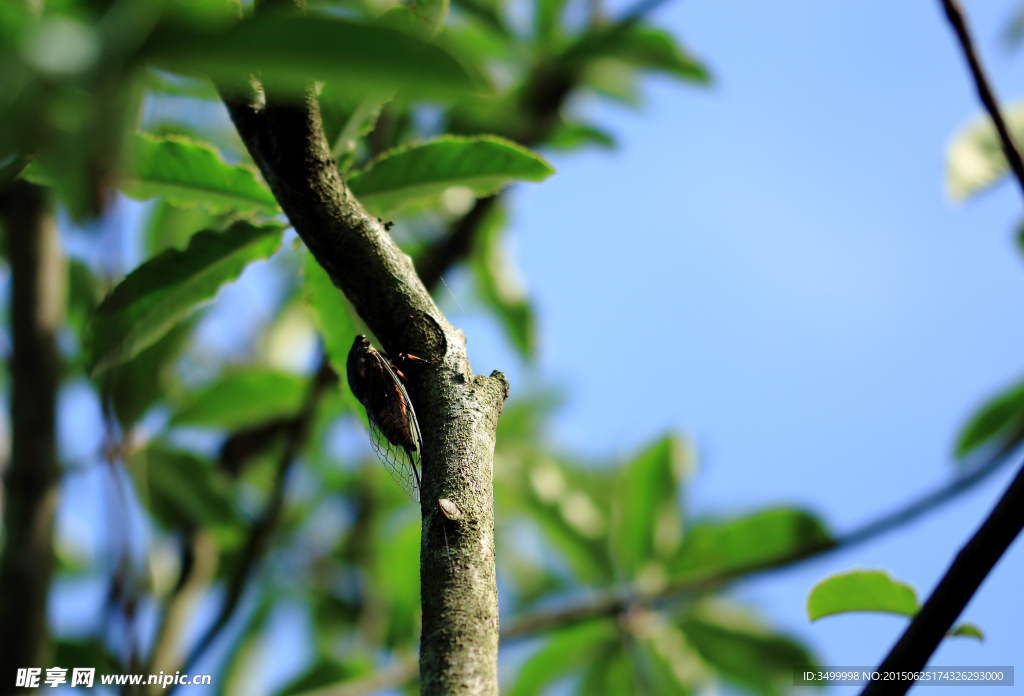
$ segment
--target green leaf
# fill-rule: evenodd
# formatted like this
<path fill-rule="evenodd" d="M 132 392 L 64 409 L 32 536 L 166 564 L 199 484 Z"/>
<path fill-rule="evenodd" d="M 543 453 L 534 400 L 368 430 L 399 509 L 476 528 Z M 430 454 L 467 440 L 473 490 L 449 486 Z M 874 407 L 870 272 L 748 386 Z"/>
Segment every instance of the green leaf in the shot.
<path fill-rule="evenodd" d="M 239 221 L 224 232 L 205 231 L 194 235 L 185 251 L 170 249 L 142 264 L 128 275 L 99 306 L 87 331 L 86 354 L 90 372 L 97 373 L 132 359 L 188 316 L 201 304 L 213 298 L 221 286 L 236 279 L 250 262 L 270 257 L 280 245 L 284 226 L 276 224 L 259 226 Z"/>
<path fill-rule="evenodd" d="M 394 91 L 378 90 L 368 93 L 359 100 L 348 99 L 347 94 L 340 90 L 336 90 L 327 85 L 320 93 L 321 112 L 327 137 L 334 143 L 332 147 L 332 156 L 341 163 L 345 163 L 343 172 L 351 162 L 356 146 L 356 139 L 368 135 L 373 129 L 384 107 L 395 95 Z"/>
<path fill-rule="evenodd" d="M 637 692 L 636 676 L 633 662 L 625 651 L 621 642 L 611 642 L 604 649 L 598 653 L 587 668 L 576 692 L 580 696 L 629 696 Z"/>
<path fill-rule="evenodd" d="M 257 179 L 255 170 L 245 165 L 227 165 L 213 148 L 207 145 L 172 136 L 159 138 L 144 134 L 137 134 L 132 143 L 131 165 L 119 182 L 120 189 L 130 197 L 141 200 L 162 196 L 170 203 L 180 206 L 202 205 L 215 214 L 233 211 L 256 213 L 273 216 L 280 211 L 273 194 Z"/>
<path fill-rule="evenodd" d="M 208 75 L 219 81 L 244 88 L 252 74 L 259 73 L 261 81 L 300 96 L 310 80 L 332 81 L 355 93 L 371 89 L 404 89 L 407 93 L 420 97 L 448 97 L 472 91 L 474 87 L 465 69 L 453 58 L 438 47 L 394 29 L 360 24 L 322 16 L 301 16 L 269 12 L 241 22 L 226 31 L 216 32 L 192 30 L 166 25 L 153 32 L 142 52 L 159 68 L 191 75 Z"/>
<path fill-rule="evenodd" d="M 963 201 L 993 185 L 1010 172 L 995 128 L 988 116 L 980 116 L 956 133 L 947 149 L 945 182 L 947 193 L 954 201 Z M 1024 102 L 1015 102 L 1000 109 L 1013 139 L 1019 148 L 1024 139 Z"/>
<path fill-rule="evenodd" d="M 815 665 L 816 661 L 803 646 L 788 637 L 752 628 L 740 628 L 699 618 L 685 618 L 678 623 L 690 645 L 725 679 L 755 693 L 767 696 L 781 696 L 792 691 L 793 667 L 797 665 Z"/>
<path fill-rule="evenodd" d="M 332 656 L 325 656 L 320 658 L 308 669 L 277 692 L 276 696 L 293 696 L 341 682 L 369 675 L 373 670 L 373 666 L 368 660 L 355 658 L 351 659 L 339 660 Z"/>
<path fill-rule="evenodd" d="M 510 33 L 502 16 L 502 9 L 500 3 L 495 0 L 452 0 L 452 4 L 487 28 L 498 36 L 508 37 Z"/>
<path fill-rule="evenodd" d="M 386 644 L 390 647 L 411 645 L 419 636 L 417 623 L 420 604 L 420 521 L 418 515 L 414 521 L 403 526 L 397 533 L 390 536 L 379 552 L 379 573 L 377 577 L 389 610 L 389 618 Z"/>
<path fill-rule="evenodd" d="M 560 465 L 549 457 L 539 453 L 528 457 L 522 464 L 515 486 L 503 486 L 502 506 L 525 513 L 540 526 L 545 536 L 565 557 L 579 579 L 588 582 L 608 582 L 615 579 L 608 552 L 608 534 L 609 502 L 601 498 L 599 488 L 610 488 L 610 477 L 604 476 L 598 479 L 598 485 L 587 485 L 587 477 L 580 471 Z"/>
<path fill-rule="evenodd" d="M 217 687 L 217 696 L 233 696 L 245 693 L 244 689 L 249 683 L 247 679 L 261 658 L 265 630 L 272 613 L 280 598 L 279 591 L 267 588 L 270 583 L 265 581 L 261 583 L 254 583 L 255 587 L 250 590 L 258 599 L 258 604 L 245 618 L 244 622 L 237 631 L 233 631 L 229 645 L 225 646 L 226 657 L 222 663 L 222 674 Z"/>
<path fill-rule="evenodd" d="M 806 553 L 831 547 L 835 542 L 817 517 L 800 509 L 777 508 L 762 511 L 733 521 L 696 523 L 687 533 L 678 554 L 670 565 L 670 572 L 676 579 L 692 579 L 736 573 L 743 573 L 772 566 L 798 557 Z"/>
<path fill-rule="evenodd" d="M 807 599 L 807 609 L 810 620 L 814 621 L 823 617 L 851 611 L 868 611 L 892 613 L 913 617 L 919 608 L 915 591 L 909 586 L 893 579 L 883 571 L 852 571 L 828 578 L 815 585 Z"/>
<path fill-rule="evenodd" d="M 436 34 L 448 12 L 449 4 L 448 0 L 412 0 L 410 6 L 400 5 L 391 7 L 376 20 L 376 25 L 395 29 L 424 40 L 430 40 Z"/>
<path fill-rule="evenodd" d="M 649 27 L 635 24 L 628 26 L 616 25 L 596 33 L 588 34 L 564 54 L 562 60 L 570 64 L 580 64 L 603 58 L 615 58 L 641 69 L 658 70 L 686 80 L 706 84 L 710 82 L 710 75 L 701 63 L 678 45 L 670 35 L 663 31 Z"/>
<path fill-rule="evenodd" d="M 338 374 L 341 381 L 339 385 L 346 395 L 350 393 L 343 382 L 347 379 L 347 359 L 348 353 L 358 332 L 350 306 L 342 293 L 333 283 L 325 270 L 320 265 L 308 250 L 306 254 L 303 286 L 307 303 L 312 308 L 315 320 L 324 342 L 324 349 L 334 371 Z"/>
<path fill-rule="evenodd" d="M 673 540 L 678 540 L 681 534 L 677 497 L 679 481 L 688 466 L 685 443 L 678 438 L 670 435 L 659 440 L 626 465 L 620 474 L 614 489 L 612 535 L 612 551 L 619 570 L 625 577 L 632 577 L 651 561 L 674 550 Z"/>
<path fill-rule="evenodd" d="M 171 425 L 176 426 L 184 425 L 238 430 L 273 420 L 295 416 L 302 407 L 308 387 L 308 380 L 294 375 L 263 367 L 250 367 L 228 373 L 206 388 L 194 395 L 172 418 Z"/>
<path fill-rule="evenodd" d="M 979 642 L 984 642 L 984 636 L 981 630 L 973 624 L 968 623 L 964 623 L 957 626 L 953 627 L 947 636 L 952 637 L 971 637 L 976 638 Z"/>
<path fill-rule="evenodd" d="M 495 136 L 462 137 L 444 136 L 428 142 L 396 149 L 384 154 L 363 170 L 353 173 L 347 182 L 351 190 L 368 209 L 380 215 L 409 206 L 427 204 L 435 201 L 450 187 L 466 187 L 479 196 L 495 193 L 513 180 L 542 181 L 555 171 L 540 156 L 514 143 Z"/>
<path fill-rule="evenodd" d="M 711 675 L 700 656 L 687 641 L 679 628 L 665 620 L 663 615 L 651 613 L 643 617 L 643 622 L 634 633 L 636 639 L 631 650 L 637 681 L 647 687 L 642 693 L 654 693 L 669 696 L 691 696 L 697 684 L 708 682 Z"/>
<path fill-rule="evenodd" d="M 496 202 L 479 227 L 474 243 L 471 258 L 471 265 L 480 295 L 486 304 L 496 312 L 512 344 L 524 358 L 531 359 L 534 354 L 536 341 L 534 312 L 522 282 L 520 274 L 503 241 L 504 217 L 500 204 Z"/>
<path fill-rule="evenodd" d="M 547 644 L 524 664 L 512 689 L 508 692 L 508 696 L 534 696 L 538 694 L 556 678 L 584 666 L 589 658 L 619 641 L 619 634 L 614 622 L 609 620 L 599 620 L 581 624 L 559 631 L 553 635 Z"/>
<path fill-rule="evenodd" d="M 66 314 L 68 322 L 80 336 L 96 308 L 102 299 L 103 291 L 99 281 L 88 266 L 77 260 L 72 259 L 68 261 L 67 310 Z"/>
<path fill-rule="evenodd" d="M 962 458 L 985 444 L 996 441 L 1005 449 L 1014 446 L 1024 435 L 1024 381 L 991 400 L 975 414 L 961 432 L 956 447 L 956 455 Z"/>
<path fill-rule="evenodd" d="M 566 0 L 536 0 L 535 5 L 534 30 L 535 40 L 542 45 L 550 45 L 560 34 L 561 17 L 566 5 Z"/>
<path fill-rule="evenodd" d="M 112 655 L 100 639 L 92 639 L 90 640 L 60 640 L 55 643 L 52 658 L 53 665 L 66 665 L 70 667 L 94 668 L 100 673 L 114 673 L 119 672 L 124 668 L 116 657 Z"/>
<path fill-rule="evenodd" d="M 130 430 L 149 408 L 167 394 L 174 381 L 174 370 L 175 362 L 191 334 L 192 322 L 186 321 L 178 325 L 130 361 L 104 372 L 100 377 L 101 390 L 105 399 L 111 403 L 119 423 L 124 431 Z"/>
<path fill-rule="evenodd" d="M 170 529 L 234 525 L 240 520 L 235 511 L 233 488 L 227 477 L 210 463 L 187 453 L 167 449 L 157 443 L 133 455 L 129 462 L 129 468 L 138 488 L 140 497 L 153 515 L 165 528 Z"/>
<path fill-rule="evenodd" d="M 641 102 L 637 70 L 626 62 L 616 58 L 605 57 L 592 60 L 587 65 L 581 79 L 581 84 L 592 89 L 600 95 L 634 108 L 639 107 Z"/>
<path fill-rule="evenodd" d="M 217 218 L 203 205 L 187 207 L 175 206 L 165 199 L 159 201 L 150 218 L 145 234 L 145 247 L 147 256 L 154 256 L 170 248 L 184 249 L 193 235 L 201 230 L 215 228 Z"/>
<path fill-rule="evenodd" d="M 559 150 L 574 150 L 589 145 L 594 145 L 608 149 L 614 149 L 616 144 L 613 136 L 604 130 L 582 123 L 562 122 L 548 136 L 543 143 L 547 146 Z"/>
<path fill-rule="evenodd" d="M 710 75 L 699 61 L 679 47 L 671 36 L 663 31 L 649 27 L 637 26 L 630 31 L 625 32 L 616 40 L 610 42 L 608 54 L 626 61 L 638 68 L 656 70 L 690 81 L 706 84 L 710 82 Z"/>

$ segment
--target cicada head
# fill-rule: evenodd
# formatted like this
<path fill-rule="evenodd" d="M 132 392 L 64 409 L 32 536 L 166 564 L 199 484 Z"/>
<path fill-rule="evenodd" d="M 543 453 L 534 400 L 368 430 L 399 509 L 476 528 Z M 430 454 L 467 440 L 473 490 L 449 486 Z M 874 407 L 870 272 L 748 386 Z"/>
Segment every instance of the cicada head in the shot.
<path fill-rule="evenodd" d="M 366 359 L 372 348 L 369 341 L 365 335 L 357 335 L 348 355 L 346 367 L 347 378 L 351 390 L 361 404 L 365 393 L 366 375 Z"/>

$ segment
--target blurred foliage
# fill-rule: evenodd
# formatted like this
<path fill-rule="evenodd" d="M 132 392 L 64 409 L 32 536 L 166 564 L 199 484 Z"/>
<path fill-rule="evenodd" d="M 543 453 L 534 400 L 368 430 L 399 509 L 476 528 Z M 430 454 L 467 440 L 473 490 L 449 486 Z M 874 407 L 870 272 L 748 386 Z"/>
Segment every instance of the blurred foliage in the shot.
<path fill-rule="evenodd" d="M 312 1 L 305 17 L 269 12 L 240 18 L 231 0 L 63 0 L 42 4 L 14 1 L 0 4 L 0 178 L 22 177 L 50 188 L 77 223 L 108 220 L 115 192 L 147 202 L 147 216 L 122 233 L 138 241 L 145 259 L 126 275 L 86 254 L 69 264 L 67 379 L 91 378 L 103 406 L 106 445 L 95 455 L 151 538 L 141 562 L 114 538 L 86 564 L 63 564 L 63 573 L 107 576 L 117 599 L 87 639 L 58 637 L 59 663 L 114 671 L 155 663 L 135 629 L 135 604 L 147 595 L 161 612 L 177 610 L 195 579 L 197 538 L 212 539 L 216 561 L 207 604 L 223 601 L 235 618 L 215 667 L 219 693 L 243 694 L 263 651 L 281 649 L 273 629 L 275 612 L 300 607 L 310 625 L 306 669 L 277 692 L 286 696 L 361 677 L 416 652 L 419 629 L 419 515 L 367 448 L 364 416 L 343 384 L 317 388 L 322 369 L 294 363 L 304 336 L 316 335 L 320 360 L 340 375 L 352 338 L 366 329 L 311 255 L 288 242 L 274 198 L 236 141 L 224 138 L 222 120 L 181 116 L 218 100 L 217 87 L 237 88 L 253 73 L 287 99 L 315 77 L 326 136 L 352 190 L 371 209 L 400 221 L 396 237 L 414 257 L 446 247 L 459 224 L 487 196 L 497 196 L 441 270 L 464 264 L 472 273 L 480 305 L 500 322 L 512 347 L 528 362 L 535 355 L 537 324 L 529 295 L 505 246 L 508 204 L 500 192 L 514 181 L 540 181 L 553 172 L 539 151 L 615 146 L 614 136 L 583 118 L 587 93 L 637 106 L 641 73 L 659 72 L 695 86 L 709 83 L 709 72 L 689 51 L 641 17 L 611 23 L 598 3 L 536 0 L 530 27 L 518 26 L 504 0 L 436 0 L 393 5 L 375 0 Z M 809 650 L 712 592 L 686 593 L 695 583 L 724 581 L 833 544 L 826 527 L 809 512 L 781 507 L 728 519 L 690 519 L 682 500 L 697 457 L 686 438 L 666 435 L 627 460 L 599 467 L 556 452 L 546 442 L 544 426 L 558 399 L 542 393 L 508 403 L 499 424 L 494 476 L 502 605 L 515 615 L 547 611 L 594 592 L 625 593 L 627 610 L 552 628 L 504 690 L 517 694 L 539 694 L 557 679 L 574 675 L 578 694 L 688 694 L 720 679 L 753 694 L 787 692 L 793 664 L 814 664 Z M 215 319 L 230 333 L 232 317 L 204 308 L 253 265 L 268 260 L 287 280 L 261 288 L 276 309 L 255 330 L 258 350 L 220 359 L 201 353 L 201 337 Z M 196 613 L 178 629 L 193 637 L 211 618 Z"/>

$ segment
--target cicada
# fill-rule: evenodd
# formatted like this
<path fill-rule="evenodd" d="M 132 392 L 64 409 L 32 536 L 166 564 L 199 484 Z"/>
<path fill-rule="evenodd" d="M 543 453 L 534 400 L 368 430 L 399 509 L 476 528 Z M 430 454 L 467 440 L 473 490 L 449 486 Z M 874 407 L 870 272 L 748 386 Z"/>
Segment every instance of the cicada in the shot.
<path fill-rule="evenodd" d="M 420 499 L 421 480 L 420 467 L 423 448 L 421 433 L 413 406 L 403 382 L 404 376 L 387 355 L 375 349 L 364 335 L 358 335 L 355 340 L 347 358 L 346 370 L 350 388 L 357 399 L 365 407 L 370 427 L 371 441 L 378 458 L 389 471 L 393 478 L 417 504 Z"/>

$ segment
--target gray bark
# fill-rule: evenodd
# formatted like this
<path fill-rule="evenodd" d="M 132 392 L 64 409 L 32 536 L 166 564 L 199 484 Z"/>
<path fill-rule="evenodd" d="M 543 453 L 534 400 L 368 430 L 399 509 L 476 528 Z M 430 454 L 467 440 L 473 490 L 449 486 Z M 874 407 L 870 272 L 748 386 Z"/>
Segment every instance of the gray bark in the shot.
<path fill-rule="evenodd" d="M 300 237 L 377 337 L 398 349 L 409 350 L 438 362 L 410 374 L 413 401 L 423 433 L 421 584 L 423 614 L 420 678 L 422 694 L 497 694 L 498 619 L 494 553 L 492 468 L 496 423 L 508 391 L 507 379 L 497 371 L 488 378 L 473 375 L 467 358 L 465 335 L 447 322 L 416 275 L 410 258 L 397 247 L 379 222 L 350 194 L 333 160 L 323 132 L 317 100 L 311 90 L 301 103 L 278 101 L 255 90 L 249 95 L 225 94 L 225 102 L 244 143 Z M 453 500 L 462 512 L 459 520 L 443 519 L 438 499 Z M 447 531 L 454 571 L 449 567 L 443 532 Z"/>
<path fill-rule="evenodd" d="M 53 568 L 52 534 L 59 476 L 55 436 L 55 404 L 60 375 L 60 358 L 54 334 L 62 318 L 66 300 L 65 273 L 55 222 L 42 189 L 19 180 L 0 193 L 0 206 L 12 276 L 11 324 L 13 343 L 11 366 L 11 400 L 12 450 L 4 477 L 4 521 L 5 539 L 0 568 L 0 694 L 14 693 L 17 668 L 47 667 L 47 602 Z"/>

